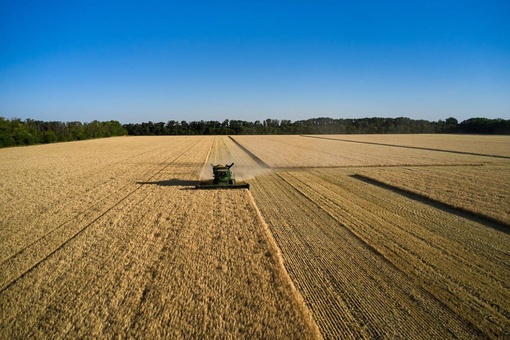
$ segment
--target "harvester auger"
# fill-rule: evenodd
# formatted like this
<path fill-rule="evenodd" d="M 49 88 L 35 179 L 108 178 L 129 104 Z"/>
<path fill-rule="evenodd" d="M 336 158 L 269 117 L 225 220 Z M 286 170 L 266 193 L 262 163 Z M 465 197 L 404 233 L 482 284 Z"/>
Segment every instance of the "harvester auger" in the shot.
<path fill-rule="evenodd" d="M 234 164 L 234 163 L 228 165 L 221 164 L 215 165 L 211 164 L 213 171 L 213 180 L 203 181 L 199 182 L 195 187 L 197 189 L 232 189 L 243 188 L 250 189 L 249 183 L 243 182 L 236 182 L 235 176 L 230 169 Z"/>

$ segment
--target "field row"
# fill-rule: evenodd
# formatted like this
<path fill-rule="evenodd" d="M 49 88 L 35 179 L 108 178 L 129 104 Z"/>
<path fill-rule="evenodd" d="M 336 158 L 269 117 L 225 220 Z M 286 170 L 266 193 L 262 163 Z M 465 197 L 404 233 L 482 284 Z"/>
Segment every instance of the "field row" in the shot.
<path fill-rule="evenodd" d="M 359 169 L 355 171 L 360 174 L 397 188 L 416 193 L 422 196 L 439 202 L 443 202 L 451 206 L 497 221 L 510 227 L 510 175 L 509 166 L 500 164 L 474 167 L 427 167 L 383 168 Z"/>
<path fill-rule="evenodd" d="M 301 136 L 235 136 L 234 139 L 240 143 L 264 162 L 274 168 L 309 168 L 332 167 L 369 167 L 392 166 L 421 165 L 474 165 L 504 162 L 508 163 L 508 159 L 474 155 L 444 152 L 422 149 L 397 147 L 386 145 L 378 145 L 362 143 L 355 143 L 348 141 L 326 139 L 321 136 L 313 138 Z"/>
<path fill-rule="evenodd" d="M 510 140 L 508 136 L 492 135 L 467 135 L 457 134 L 453 135 L 433 134 L 411 134 L 397 135 L 385 134 L 383 135 L 374 134 L 370 135 L 321 135 L 312 137 L 324 138 L 328 138 L 337 140 L 384 145 L 390 145 L 433 150 L 440 150 L 477 155 L 483 155 L 510 158 Z"/>
<path fill-rule="evenodd" d="M 158 175 L 168 175 L 168 170 L 172 171 L 173 176 L 178 175 L 174 169 L 167 167 L 174 161 L 185 165 L 197 167 L 196 161 L 186 159 L 190 146 L 185 140 L 180 140 L 173 149 L 156 148 L 152 151 L 150 142 L 137 148 L 119 148 L 115 145 L 110 146 L 115 152 L 107 162 L 96 153 L 98 147 L 70 152 L 70 163 L 48 166 L 47 161 L 52 165 L 55 158 L 61 158 L 59 153 L 48 152 L 44 158 L 33 157 L 29 165 L 15 163 L 6 175 L 9 180 L 2 183 L 2 190 L 9 192 L 19 192 L 14 198 L 1 204 L 1 219 L 0 240 L 4 246 L 0 251 L 4 279 L 17 275 L 43 258 L 59 244 L 80 231 L 103 213 L 139 189 L 142 183 Z M 205 140 L 195 139 L 192 145 L 199 150 L 204 149 L 208 146 Z M 20 168 L 25 170 L 25 176 L 18 176 Z M 147 157 L 151 159 L 159 159 L 159 162 L 146 162 Z M 205 154 L 196 152 L 196 156 L 205 158 Z M 139 150 L 136 154 L 131 153 L 132 149 Z M 103 152 L 103 158 L 111 152 Z M 98 162 L 100 167 L 94 167 Z"/>
<path fill-rule="evenodd" d="M 349 337 L 360 338 L 388 337 L 397 336 L 406 338 L 451 337 L 466 338 L 483 336 L 500 337 L 509 325 L 510 301 L 509 235 L 504 233 L 444 212 L 350 177 L 346 170 L 323 169 L 319 170 L 284 171 L 256 179 L 253 184 L 253 195 L 282 251 L 287 269 L 311 310 L 322 333 L 327 338 Z"/>

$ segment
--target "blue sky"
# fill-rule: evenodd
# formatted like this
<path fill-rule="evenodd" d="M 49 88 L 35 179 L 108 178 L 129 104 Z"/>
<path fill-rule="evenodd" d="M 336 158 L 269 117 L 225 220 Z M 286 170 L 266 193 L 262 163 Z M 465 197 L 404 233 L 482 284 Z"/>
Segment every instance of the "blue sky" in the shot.
<path fill-rule="evenodd" d="M 405 117 L 433 120 L 455 117 L 460 121 L 471 117 L 510 118 L 510 0 L 454 1 L 263 1 L 50 1 L 0 0 L 0 116 L 65 121 L 118 120 L 123 123 L 148 121 L 237 119 L 254 121 L 268 118 L 296 120 L 324 116 L 336 118 L 379 117 Z"/>

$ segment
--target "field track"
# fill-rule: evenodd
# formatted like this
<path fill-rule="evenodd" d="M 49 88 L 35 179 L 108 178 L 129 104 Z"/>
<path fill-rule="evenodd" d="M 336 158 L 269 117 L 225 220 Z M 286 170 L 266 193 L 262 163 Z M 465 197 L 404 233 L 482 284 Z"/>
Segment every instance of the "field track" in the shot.
<path fill-rule="evenodd" d="M 506 204 L 510 201 L 510 173 L 507 165 L 499 164 L 480 167 L 436 167 L 432 168 L 416 167 L 394 168 L 361 169 L 356 173 L 361 177 L 394 189 L 412 193 L 438 203 L 442 203 L 459 210 L 470 213 L 481 218 L 499 225 L 506 229 L 510 229 L 510 205 Z"/>
<path fill-rule="evenodd" d="M 238 142 L 243 145 L 246 149 L 272 168 L 286 169 L 297 168 L 380 167 L 401 167 L 405 165 L 426 166 L 458 166 L 479 165 L 510 160 L 506 155 L 493 157 L 490 153 L 473 155 L 468 151 L 445 152 L 446 149 L 440 151 L 425 147 L 409 147 L 397 145 L 356 142 L 334 139 L 330 137 L 314 136 L 315 137 L 290 135 L 286 136 L 238 136 L 232 137 Z M 465 150 L 471 150 L 475 147 L 470 144 L 464 143 Z"/>
<path fill-rule="evenodd" d="M 396 135 L 386 134 L 384 135 L 334 135 L 306 136 L 306 137 L 341 141 L 346 142 L 402 148 L 407 148 L 421 150 L 427 150 L 450 153 L 499 158 L 506 159 L 510 159 L 510 151 L 507 136 L 481 135 L 476 136 L 468 135 L 452 135 L 422 134 L 416 135 L 412 134 L 408 135 Z"/>
<path fill-rule="evenodd" d="M 49 337 L 139 337 L 196 338 L 231 337 L 282 338 L 510 338 L 510 250 L 509 207 L 510 141 L 509 137 L 407 135 L 401 136 L 201 136 L 115 138 L 0 150 L 2 180 L 0 184 L 0 331 L 4 338 Z M 232 163 L 237 178 L 250 182 L 253 190 L 191 190 L 199 178 L 211 178 L 210 164 Z"/>

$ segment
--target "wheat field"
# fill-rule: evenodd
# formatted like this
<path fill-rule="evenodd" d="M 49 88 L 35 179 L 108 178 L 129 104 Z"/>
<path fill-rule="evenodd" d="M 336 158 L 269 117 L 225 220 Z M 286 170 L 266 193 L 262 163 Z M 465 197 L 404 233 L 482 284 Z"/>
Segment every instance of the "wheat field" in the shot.
<path fill-rule="evenodd" d="M 0 206 L 2 251 L 0 308 L 2 312 L 0 327 L 2 336 L 9 338 L 46 337 L 88 337 L 201 338 L 205 337 L 316 338 L 321 336 L 283 267 L 279 252 L 248 191 L 196 191 L 187 189 L 196 182 L 215 140 L 211 137 L 177 137 L 157 139 L 143 138 L 113 138 L 113 139 L 51 145 L 44 147 L 2 149 L 2 202 Z"/>
<path fill-rule="evenodd" d="M 0 150 L 0 311 L 0 331 L 3 338 L 56 337 L 273 338 L 504 338 L 510 336 L 510 227 L 509 223 L 510 137 L 433 135 L 351 136 L 322 136 L 232 136 L 122 137 Z M 210 164 L 233 163 L 237 178 L 250 182 L 252 190 L 194 190 L 195 182 L 211 176 Z"/>
<path fill-rule="evenodd" d="M 477 155 L 493 157 L 510 158 L 510 150 L 508 137 L 499 135 L 468 135 L 458 134 L 454 135 L 442 134 L 419 134 L 397 135 L 387 134 L 381 135 L 332 135 L 310 136 L 316 138 L 330 139 L 365 144 L 399 146 L 406 148 L 411 148 L 438 151 Z"/>

